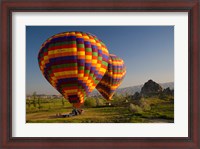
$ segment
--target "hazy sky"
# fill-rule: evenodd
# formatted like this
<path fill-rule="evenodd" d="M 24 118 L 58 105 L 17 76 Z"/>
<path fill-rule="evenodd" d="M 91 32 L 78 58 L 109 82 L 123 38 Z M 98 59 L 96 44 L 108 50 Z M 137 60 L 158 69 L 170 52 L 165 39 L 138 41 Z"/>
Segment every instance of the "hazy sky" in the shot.
<path fill-rule="evenodd" d="M 35 91 L 39 94 L 59 94 L 47 81 L 43 76 L 39 69 L 37 57 L 40 47 L 45 40 L 49 37 L 57 33 L 68 31 L 78 31 L 89 32 L 95 35 L 104 42 L 109 50 L 109 53 L 114 54 L 122 58 L 125 62 L 127 69 L 127 73 L 125 78 L 123 82 L 120 87 L 125 87 L 138 85 L 143 84 L 148 80 L 151 79 L 159 83 L 172 82 L 174 81 L 174 26 L 27 26 L 26 29 L 26 90 L 27 94 L 31 94 Z"/>

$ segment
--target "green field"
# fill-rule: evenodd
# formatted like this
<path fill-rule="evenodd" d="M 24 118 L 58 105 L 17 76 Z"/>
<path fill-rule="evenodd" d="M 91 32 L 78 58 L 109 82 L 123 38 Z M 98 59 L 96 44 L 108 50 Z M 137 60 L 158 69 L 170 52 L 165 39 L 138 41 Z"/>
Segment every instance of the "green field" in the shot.
<path fill-rule="evenodd" d="M 174 123 L 174 101 L 173 97 L 167 97 L 164 99 L 159 99 L 159 97 L 153 97 L 143 98 L 139 100 L 134 100 L 127 96 L 114 96 L 112 102 L 111 100 L 111 105 L 108 105 L 107 102 L 100 97 L 93 98 L 91 97 L 86 99 L 84 108 L 84 114 L 76 116 L 73 117 L 59 118 L 55 115 L 59 114 L 64 114 L 72 112 L 72 107 L 70 103 L 66 100 L 62 98 L 58 99 L 41 99 L 37 98 L 27 99 L 26 106 L 26 122 L 29 123 Z"/>

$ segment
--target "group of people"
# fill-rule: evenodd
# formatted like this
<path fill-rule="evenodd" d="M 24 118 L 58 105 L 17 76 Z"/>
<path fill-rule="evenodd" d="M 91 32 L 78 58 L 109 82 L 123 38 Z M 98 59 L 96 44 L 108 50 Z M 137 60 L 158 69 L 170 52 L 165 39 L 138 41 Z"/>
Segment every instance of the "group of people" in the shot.
<path fill-rule="evenodd" d="M 84 112 L 83 111 L 82 109 L 78 109 L 74 108 L 71 113 L 67 114 L 63 114 L 59 116 L 66 117 L 70 117 L 80 115 Z"/>

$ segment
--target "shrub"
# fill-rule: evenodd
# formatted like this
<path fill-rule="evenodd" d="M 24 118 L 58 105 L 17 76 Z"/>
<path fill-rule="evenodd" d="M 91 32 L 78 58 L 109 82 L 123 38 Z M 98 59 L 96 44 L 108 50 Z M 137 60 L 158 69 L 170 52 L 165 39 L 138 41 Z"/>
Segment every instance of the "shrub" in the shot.
<path fill-rule="evenodd" d="M 96 104 L 96 100 L 92 98 L 89 98 L 85 100 L 84 105 L 86 107 L 94 107 L 98 104 Z"/>
<path fill-rule="evenodd" d="M 111 104 L 115 106 L 119 106 L 123 104 L 126 100 L 126 97 L 122 96 L 123 95 L 114 94 L 111 101 Z"/>
<path fill-rule="evenodd" d="M 141 107 L 140 107 L 137 105 L 135 105 L 131 103 L 129 107 L 129 110 L 134 113 L 142 113 L 143 112 Z"/>
<path fill-rule="evenodd" d="M 150 105 L 145 99 L 141 99 L 139 103 L 139 105 L 144 111 L 148 111 L 151 110 L 151 106 Z"/>
<path fill-rule="evenodd" d="M 163 93 L 162 92 L 159 96 L 159 99 L 166 100 L 168 97 L 169 96 Z"/>
<path fill-rule="evenodd" d="M 101 98 L 96 97 L 92 99 L 95 100 L 97 108 L 99 106 L 105 105 L 106 104 L 106 100 Z"/>

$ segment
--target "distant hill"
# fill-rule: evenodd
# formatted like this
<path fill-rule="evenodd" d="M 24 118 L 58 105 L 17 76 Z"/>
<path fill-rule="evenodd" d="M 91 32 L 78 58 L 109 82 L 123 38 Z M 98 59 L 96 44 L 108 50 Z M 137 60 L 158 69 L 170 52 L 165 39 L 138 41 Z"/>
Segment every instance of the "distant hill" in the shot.
<path fill-rule="evenodd" d="M 174 89 L 174 82 L 170 82 L 166 83 L 159 83 L 163 89 L 165 89 L 169 87 L 170 89 Z"/>
<path fill-rule="evenodd" d="M 121 94 L 134 95 L 136 91 L 137 92 L 140 92 L 142 87 L 143 87 L 143 84 L 141 85 L 134 86 L 122 88 L 117 89 L 116 92 L 117 94 Z M 168 88 L 169 87 L 170 89 L 174 89 L 174 82 L 168 82 L 166 83 L 159 83 L 160 86 L 164 89 Z M 96 90 L 94 90 L 90 95 L 91 97 L 95 96 L 99 96 L 101 94 Z"/>

